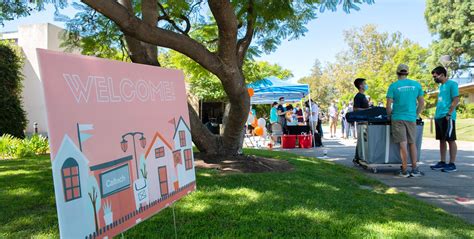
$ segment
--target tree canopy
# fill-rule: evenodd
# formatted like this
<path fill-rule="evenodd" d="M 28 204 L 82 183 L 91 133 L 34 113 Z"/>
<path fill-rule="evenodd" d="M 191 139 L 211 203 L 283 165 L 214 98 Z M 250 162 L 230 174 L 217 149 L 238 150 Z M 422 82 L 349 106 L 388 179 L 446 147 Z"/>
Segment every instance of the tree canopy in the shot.
<path fill-rule="evenodd" d="M 371 99 L 375 105 L 379 102 L 385 102 L 386 94 L 389 85 L 397 79 L 395 72 L 398 64 L 402 63 L 407 64 L 410 68 L 410 73 L 409 78 L 417 80 L 422 83 L 424 90 L 428 90 L 434 88 L 427 66 L 425 62 L 428 56 L 428 50 L 415 43 L 403 37 L 400 32 L 393 33 L 379 32 L 375 25 L 366 25 L 360 28 L 354 28 L 344 32 L 344 36 L 348 49 L 337 54 L 335 62 L 326 63 L 324 66 L 316 59 L 310 76 L 302 78 L 299 82 L 309 83 L 312 90 L 315 94 L 314 99 L 321 104 L 323 108 L 327 107 L 331 101 L 338 101 L 339 103 L 351 101 L 357 92 L 353 82 L 356 78 L 366 78 L 369 86 L 369 90 L 365 92 Z"/>
<path fill-rule="evenodd" d="M 454 59 L 457 64 L 453 65 L 453 69 L 466 68 L 469 64 L 474 62 L 474 2 L 462 0 L 427 0 L 425 12 L 425 17 L 429 30 L 437 39 L 431 44 L 430 49 L 432 53 L 429 59 L 430 65 L 439 65 L 439 57 L 443 55 L 449 55 Z"/>

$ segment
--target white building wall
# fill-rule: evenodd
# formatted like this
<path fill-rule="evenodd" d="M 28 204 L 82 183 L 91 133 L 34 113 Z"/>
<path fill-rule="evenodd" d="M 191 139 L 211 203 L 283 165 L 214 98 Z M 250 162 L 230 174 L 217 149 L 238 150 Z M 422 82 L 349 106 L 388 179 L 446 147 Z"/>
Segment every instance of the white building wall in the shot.
<path fill-rule="evenodd" d="M 16 39 L 18 45 L 21 49 L 25 57 L 24 64 L 22 72 L 24 76 L 23 86 L 24 86 L 22 95 L 23 99 L 23 107 L 27 114 L 28 123 L 26 130 L 27 133 L 34 133 L 34 122 L 38 122 L 38 127 L 39 133 L 47 134 L 48 130 L 44 97 L 40 76 L 39 67 L 36 50 L 38 48 L 60 51 L 64 50 L 60 48 L 61 40 L 61 34 L 65 30 L 49 23 L 42 23 L 40 24 L 23 25 L 18 27 L 18 31 L 13 33 L 8 33 L 0 35 L 0 39 Z"/>

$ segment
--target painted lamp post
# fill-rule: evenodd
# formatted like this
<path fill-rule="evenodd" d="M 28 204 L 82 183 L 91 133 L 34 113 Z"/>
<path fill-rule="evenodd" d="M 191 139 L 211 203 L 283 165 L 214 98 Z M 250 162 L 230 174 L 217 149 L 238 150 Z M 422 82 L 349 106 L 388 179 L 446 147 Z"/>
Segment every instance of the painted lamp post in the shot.
<path fill-rule="evenodd" d="M 120 142 L 121 148 L 125 153 L 128 149 L 128 142 L 125 138 L 128 136 L 132 136 L 134 155 L 136 171 L 136 180 L 134 181 L 134 185 L 133 189 L 135 198 L 136 208 L 138 211 L 142 203 L 148 203 L 148 194 L 146 178 L 144 177 L 140 177 L 138 159 L 137 155 L 136 148 L 135 136 L 140 136 L 139 141 L 141 147 L 145 149 L 146 143 L 146 139 L 142 132 L 130 132 L 122 135 L 122 141 Z"/>

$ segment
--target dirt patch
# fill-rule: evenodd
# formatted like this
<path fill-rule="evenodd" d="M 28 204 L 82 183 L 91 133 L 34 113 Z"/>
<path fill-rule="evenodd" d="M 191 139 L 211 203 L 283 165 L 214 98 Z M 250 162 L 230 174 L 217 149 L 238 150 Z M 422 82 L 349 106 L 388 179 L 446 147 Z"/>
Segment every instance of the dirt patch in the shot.
<path fill-rule="evenodd" d="M 275 172 L 284 172 L 291 171 L 295 168 L 287 161 L 261 157 L 257 157 L 252 155 L 248 155 L 232 156 L 228 158 L 220 159 L 215 159 L 211 160 L 207 159 L 205 161 L 201 159 L 206 156 L 198 153 L 194 155 L 195 157 L 195 166 L 199 168 L 215 169 L 219 170 L 224 173 L 252 173 Z"/>

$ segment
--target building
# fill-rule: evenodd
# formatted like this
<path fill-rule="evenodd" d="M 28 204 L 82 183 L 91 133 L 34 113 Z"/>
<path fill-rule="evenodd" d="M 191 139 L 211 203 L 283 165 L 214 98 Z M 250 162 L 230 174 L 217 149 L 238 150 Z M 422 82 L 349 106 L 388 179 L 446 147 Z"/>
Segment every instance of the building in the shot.
<path fill-rule="evenodd" d="M 26 129 L 26 133 L 34 133 L 34 123 L 37 123 L 39 133 L 47 134 L 48 129 L 46 117 L 46 111 L 43 91 L 40 76 L 38 61 L 36 54 L 36 49 L 39 48 L 58 51 L 64 51 L 64 49 L 60 47 L 61 41 L 61 36 L 65 30 L 59 27 L 49 23 L 42 23 L 40 24 L 23 25 L 18 27 L 18 31 L 14 32 L 10 32 L 0 33 L 0 40 L 12 40 L 20 47 L 24 56 L 24 64 L 22 72 L 24 77 L 23 85 L 24 87 L 22 94 L 23 100 L 23 107 L 27 114 L 28 124 Z"/>

